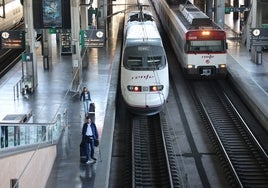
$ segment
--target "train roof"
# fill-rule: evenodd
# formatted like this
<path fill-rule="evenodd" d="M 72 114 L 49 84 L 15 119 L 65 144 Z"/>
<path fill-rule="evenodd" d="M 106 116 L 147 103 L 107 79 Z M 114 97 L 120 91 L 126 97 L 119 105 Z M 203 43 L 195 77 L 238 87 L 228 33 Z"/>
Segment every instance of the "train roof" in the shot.
<path fill-rule="evenodd" d="M 155 24 L 148 23 L 144 22 L 137 22 L 139 23 L 128 25 L 128 26 L 126 30 L 126 40 L 132 40 L 130 39 L 136 40 L 140 39 L 142 41 L 150 41 L 155 40 L 153 41 L 160 40 L 161 40 L 161 37 L 159 33 Z"/>
<path fill-rule="evenodd" d="M 196 7 L 195 6 L 191 4 L 187 4 L 183 5 L 181 4 L 179 8 L 179 9 L 183 15 L 190 24 L 194 26 L 211 26 L 212 22 L 212 20 L 204 13 Z"/>
<path fill-rule="evenodd" d="M 187 30 L 204 28 L 219 29 L 221 29 L 218 25 L 211 20 L 208 16 L 194 5 L 190 3 L 188 4 L 180 4 L 178 9 L 173 6 L 172 9 Z"/>
<path fill-rule="evenodd" d="M 162 41 L 152 14 L 148 11 L 142 11 L 136 10 L 128 13 L 125 28 L 125 39 L 127 44 L 130 45 L 149 43 L 160 44 L 160 42 L 162 46 Z"/>
<path fill-rule="evenodd" d="M 127 21 L 130 22 L 137 21 L 139 22 L 144 21 L 142 22 L 150 21 L 154 22 L 154 19 L 152 14 L 151 13 L 151 12 L 144 10 L 143 11 L 135 10 L 136 11 L 132 11 L 128 13 L 127 17 L 128 17 Z"/>

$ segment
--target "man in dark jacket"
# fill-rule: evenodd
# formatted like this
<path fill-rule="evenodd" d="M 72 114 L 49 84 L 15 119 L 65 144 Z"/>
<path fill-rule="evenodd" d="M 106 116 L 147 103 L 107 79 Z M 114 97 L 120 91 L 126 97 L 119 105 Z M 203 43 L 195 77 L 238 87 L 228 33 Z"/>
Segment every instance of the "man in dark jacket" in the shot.
<path fill-rule="evenodd" d="M 83 141 L 86 145 L 86 163 L 88 164 L 93 162 L 96 161 L 96 158 L 94 156 L 94 141 L 98 140 L 98 131 L 96 126 L 94 122 L 91 122 L 91 119 L 88 115 L 86 118 L 86 123 L 83 124 L 82 133 L 82 137 Z M 94 161 L 90 160 L 90 158 L 94 160 Z M 90 156 L 89 154 L 90 152 Z"/>

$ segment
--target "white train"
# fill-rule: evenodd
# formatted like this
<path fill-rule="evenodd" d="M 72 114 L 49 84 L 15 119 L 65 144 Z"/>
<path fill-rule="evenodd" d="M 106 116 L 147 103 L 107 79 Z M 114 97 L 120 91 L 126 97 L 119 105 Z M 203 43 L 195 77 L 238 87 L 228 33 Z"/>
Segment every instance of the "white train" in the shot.
<path fill-rule="evenodd" d="M 23 8 L 21 4 L 20 0 L 5 0 L 5 4 L 0 4 L 0 30 L 9 30 L 23 20 Z"/>
<path fill-rule="evenodd" d="M 181 65 L 185 74 L 189 78 L 198 78 L 202 77 L 209 78 L 224 78 L 227 74 L 226 60 L 227 52 L 226 34 L 224 30 L 218 26 L 205 14 L 195 6 L 189 2 L 184 4 L 168 4 L 166 0 L 152 0 L 153 4 L 172 45 L 177 58 Z"/>
<path fill-rule="evenodd" d="M 140 115 L 152 115 L 159 112 L 167 99 L 169 91 L 169 81 L 168 64 L 165 51 L 163 46 L 161 37 L 158 31 L 157 26 L 152 15 L 149 11 L 131 11 L 125 16 L 124 37 L 123 47 L 121 61 L 121 91 L 124 100 L 131 112 Z"/>

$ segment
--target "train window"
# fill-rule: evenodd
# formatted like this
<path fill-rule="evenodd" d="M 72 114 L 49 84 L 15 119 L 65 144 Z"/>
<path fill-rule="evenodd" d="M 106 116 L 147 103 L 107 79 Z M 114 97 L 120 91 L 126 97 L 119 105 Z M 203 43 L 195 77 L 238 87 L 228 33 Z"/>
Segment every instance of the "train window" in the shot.
<path fill-rule="evenodd" d="M 165 58 L 165 53 L 163 47 L 146 45 L 137 45 L 139 46 L 134 46 L 128 47 L 125 49 L 123 61 L 123 65 L 126 69 L 139 70 L 158 70 L 164 68 L 166 63 Z"/>
<path fill-rule="evenodd" d="M 224 42 L 223 40 L 204 40 L 200 41 L 188 41 L 186 47 L 187 45 L 187 52 L 221 52 L 225 51 L 225 47 Z"/>
<path fill-rule="evenodd" d="M 142 57 L 133 57 L 129 56 L 127 60 L 127 62 L 126 66 L 132 69 L 133 69 L 137 68 L 142 67 Z"/>
<path fill-rule="evenodd" d="M 161 63 L 161 58 L 162 60 L 161 56 L 155 56 L 153 57 L 147 57 L 147 66 L 149 67 L 153 67 L 157 69 L 162 66 Z"/>
<path fill-rule="evenodd" d="M 139 21 L 139 15 L 137 14 L 132 15 L 130 16 L 128 21 L 132 22 L 133 21 Z"/>
<path fill-rule="evenodd" d="M 149 14 L 144 13 L 144 15 L 143 15 L 145 20 L 148 21 L 154 21 L 153 17 Z"/>
<path fill-rule="evenodd" d="M 138 12 L 135 14 L 130 16 L 128 21 L 130 22 L 135 21 L 141 21 L 139 20 L 148 21 L 154 21 L 153 17 L 152 16 L 152 15 L 144 13 Z"/>
<path fill-rule="evenodd" d="M 123 65 L 127 68 L 135 70 L 158 70 L 162 68 L 163 68 L 165 63 L 162 62 L 165 62 L 161 59 L 165 59 L 161 56 L 147 57 L 147 61 L 143 61 L 142 57 L 136 57 L 130 56 L 127 58 L 127 62 Z"/>

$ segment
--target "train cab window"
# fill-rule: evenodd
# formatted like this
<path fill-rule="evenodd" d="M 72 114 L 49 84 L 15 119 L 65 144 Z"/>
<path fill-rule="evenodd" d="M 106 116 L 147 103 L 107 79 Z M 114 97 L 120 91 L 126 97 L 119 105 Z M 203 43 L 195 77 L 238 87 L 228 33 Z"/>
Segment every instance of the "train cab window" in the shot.
<path fill-rule="evenodd" d="M 130 16 L 128 21 L 130 22 L 143 20 L 144 21 L 154 21 L 153 17 L 152 16 L 152 15 L 144 13 L 142 14 L 138 13 Z"/>
<path fill-rule="evenodd" d="M 139 21 L 139 15 L 137 14 L 132 15 L 130 16 L 128 21 L 132 22 L 135 21 Z"/>
<path fill-rule="evenodd" d="M 141 57 L 137 57 L 129 56 L 124 64 L 125 67 L 132 70 L 158 70 L 164 68 L 165 63 L 164 61 L 164 57 L 160 56 L 149 57 L 145 57 L 145 59 L 144 59 Z"/>
<path fill-rule="evenodd" d="M 204 40 L 202 41 L 187 41 L 186 47 L 186 51 L 188 52 L 192 52 L 196 53 L 201 52 L 223 52 L 227 49 L 225 49 L 224 41 L 222 40 Z"/>
<path fill-rule="evenodd" d="M 123 61 L 123 65 L 126 69 L 135 70 L 159 70 L 164 68 L 166 64 L 165 52 L 164 52 L 163 48 L 158 46 L 143 45 L 140 45 L 136 46 L 132 46 L 125 49 L 124 54 Z"/>
<path fill-rule="evenodd" d="M 133 57 L 129 56 L 127 60 L 127 62 L 125 66 L 129 67 L 131 69 L 137 69 L 141 67 L 142 67 L 142 57 Z"/>
<path fill-rule="evenodd" d="M 162 61 L 161 59 L 163 58 L 160 56 L 155 56 L 153 57 L 147 57 L 147 66 L 154 69 L 161 69 L 159 68 L 163 67 L 163 63 L 161 63 Z"/>
<path fill-rule="evenodd" d="M 144 13 L 143 15 L 145 20 L 148 21 L 154 21 L 153 17 L 149 14 Z"/>

